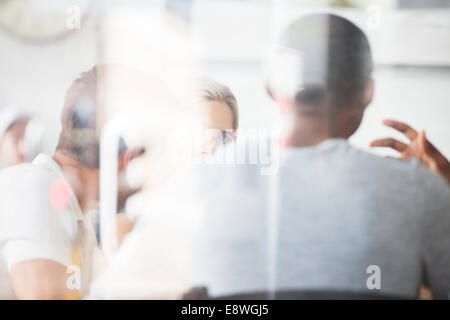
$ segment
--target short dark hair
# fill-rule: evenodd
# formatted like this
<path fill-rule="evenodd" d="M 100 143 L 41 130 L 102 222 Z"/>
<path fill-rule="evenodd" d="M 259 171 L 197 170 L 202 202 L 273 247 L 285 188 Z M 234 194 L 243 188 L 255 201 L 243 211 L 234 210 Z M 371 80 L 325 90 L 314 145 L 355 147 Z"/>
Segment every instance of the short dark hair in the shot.
<path fill-rule="evenodd" d="M 298 52 L 302 60 L 302 83 L 295 97 L 297 103 L 315 105 L 326 96 L 331 107 L 345 107 L 366 87 L 372 76 L 373 64 L 371 50 L 367 37 L 361 29 L 345 18 L 333 14 L 320 13 L 303 16 L 288 26 L 282 34 L 280 40 L 280 45 Z"/>
<path fill-rule="evenodd" d="M 95 67 L 90 70 L 81 74 L 73 83 L 66 93 L 63 110 L 62 109 L 61 120 L 62 128 L 58 144 L 56 149 L 61 151 L 77 161 L 86 168 L 95 169 L 99 168 L 99 143 L 97 135 L 96 119 L 97 107 L 97 68 Z"/>

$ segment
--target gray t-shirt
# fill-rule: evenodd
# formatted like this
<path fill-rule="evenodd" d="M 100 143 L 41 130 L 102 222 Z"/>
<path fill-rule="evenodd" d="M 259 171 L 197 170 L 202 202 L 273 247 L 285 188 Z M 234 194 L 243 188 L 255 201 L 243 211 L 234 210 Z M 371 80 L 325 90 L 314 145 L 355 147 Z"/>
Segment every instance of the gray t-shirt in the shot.
<path fill-rule="evenodd" d="M 377 156 L 354 148 L 346 140 L 332 139 L 314 147 L 288 149 L 282 156 L 277 175 L 262 175 L 258 165 L 221 165 L 201 166 L 198 178 L 198 191 L 202 210 L 206 213 L 193 239 L 194 248 L 189 262 L 185 267 L 193 286 L 207 286 L 210 294 L 218 296 L 265 290 L 275 287 L 280 290 L 300 289 L 339 290 L 377 293 L 402 297 L 416 297 L 421 283 L 429 286 L 436 298 L 447 299 L 450 292 L 450 188 L 444 179 L 425 168 L 416 160 L 406 162 Z"/>

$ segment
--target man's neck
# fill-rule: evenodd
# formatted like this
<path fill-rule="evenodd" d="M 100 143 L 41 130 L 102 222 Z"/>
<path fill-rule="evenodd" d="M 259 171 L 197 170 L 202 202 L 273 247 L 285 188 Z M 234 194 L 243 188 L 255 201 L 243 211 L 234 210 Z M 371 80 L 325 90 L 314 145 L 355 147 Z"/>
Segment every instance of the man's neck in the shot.
<path fill-rule="evenodd" d="M 348 106 L 344 108 L 329 108 L 326 104 L 318 105 L 300 105 L 290 104 L 283 114 L 282 117 L 285 128 L 282 128 L 284 144 L 289 147 L 305 147 L 314 146 L 319 144 L 326 140 L 333 139 L 348 139 L 358 128 L 364 113 L 364 109 L 355 104 L 354 106 Z"/>
<path fill-rule="evenodd" d="M 331 123 L 323 119 L 299 118 L 294 123 L 290 130 L 287 131 L 284 138 L 286 147 L 305 147 L 317 145 L 329 139 L 348 139 L 354 132 L 354 126 L 337 123 Z"/>
<path fill-rule="evenodd" d="M 78 162 L 58 149 L 53 156 L 54 161 L 60 166 L 66 179 L 70 184 L 79 204 L 80 207 L 83 213 L 87 212 L 91 208 L 93 203 L 98 199 L 98 182 L 99 176 L 98 169 L 89 169 L 84 167 Z"/>

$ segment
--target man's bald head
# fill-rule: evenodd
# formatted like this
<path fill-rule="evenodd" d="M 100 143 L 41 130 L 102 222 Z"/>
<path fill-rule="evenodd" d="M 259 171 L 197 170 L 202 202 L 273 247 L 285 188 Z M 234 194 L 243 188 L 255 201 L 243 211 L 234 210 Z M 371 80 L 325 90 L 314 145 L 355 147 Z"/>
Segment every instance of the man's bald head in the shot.
<path fill-rule="evenodd" d="M 279 45 L 290 50 L 298 55 L 301 60 L 301 70 L 298 70 L 300 82 L 295 97 L 297 104 L 315 105 L 319 103 L 326 97 L 330 108 L 343 108 L 351 104 L 357 95 L 363 91 L 371 79 L 373 67 L 372 56 L 368 40 L 363 31 L 347 19 L 331 14 L 312 14 L 301 17 L 286 28 L 279 39 Z"/>

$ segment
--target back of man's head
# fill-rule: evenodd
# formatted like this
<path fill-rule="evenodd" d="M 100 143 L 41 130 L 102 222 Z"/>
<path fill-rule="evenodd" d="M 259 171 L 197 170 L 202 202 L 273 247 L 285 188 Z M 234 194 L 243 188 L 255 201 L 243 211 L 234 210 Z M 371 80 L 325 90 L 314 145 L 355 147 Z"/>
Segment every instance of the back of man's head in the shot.
<path fill-rule="evenodd" d="M 99 143 L 96 132 L 97 94 L 97 67 L 81 74 L 79 78 L 75 80 L 66 93 L 64 105 L 61 116 L 61 120 L 62 128 L 58 144 L 57 149 L 77 161 L 86 168 L 95 169 L 99 167 Z"/>
<path fill-rule="evenodd" d="M 370 81 L 373 68 L 372 56 L 368 40 L 363 31 L 347 19 L 331 14 L 312 14 L 301 17 L 286 28 L 279 39 L 278 44 L 292 53 L 298 55 L 301 67 L 298 71 L 299 82 L 295 92 L 295 100 L 297 105 L 317 105 L 327 100 L 327 107 L 340 109 L 353 104 L 365 89 Z"/>

